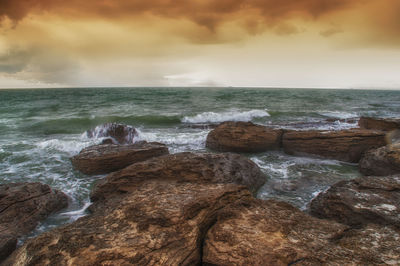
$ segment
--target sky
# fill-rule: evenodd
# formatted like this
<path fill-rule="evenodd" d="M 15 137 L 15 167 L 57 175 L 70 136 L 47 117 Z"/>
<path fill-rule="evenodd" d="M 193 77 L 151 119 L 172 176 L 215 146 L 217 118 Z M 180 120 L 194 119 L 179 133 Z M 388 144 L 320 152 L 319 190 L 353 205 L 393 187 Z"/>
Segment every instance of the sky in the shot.
<path fill-rule="evenodd" d="M 371 88 L 400 89 L 400 0 L 138 0 L 0 0 L 0 88 L 144 86 L 204 86 L 271 87 L 317 88 Z"/>

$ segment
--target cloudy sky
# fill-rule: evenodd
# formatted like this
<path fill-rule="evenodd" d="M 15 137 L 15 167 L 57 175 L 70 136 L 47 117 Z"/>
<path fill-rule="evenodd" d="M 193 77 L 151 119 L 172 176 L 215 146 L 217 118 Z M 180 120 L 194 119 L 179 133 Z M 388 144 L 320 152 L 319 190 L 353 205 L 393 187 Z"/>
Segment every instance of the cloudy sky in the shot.
<path fill-rule="evenodd" d="M 324 87 L 347 88 L 400 88 L 400 0 L 394 0 L 84 0 L 0 0 L 0 88 L 32 87 L 101 86 L 249 86 L 272 87 Z"/>

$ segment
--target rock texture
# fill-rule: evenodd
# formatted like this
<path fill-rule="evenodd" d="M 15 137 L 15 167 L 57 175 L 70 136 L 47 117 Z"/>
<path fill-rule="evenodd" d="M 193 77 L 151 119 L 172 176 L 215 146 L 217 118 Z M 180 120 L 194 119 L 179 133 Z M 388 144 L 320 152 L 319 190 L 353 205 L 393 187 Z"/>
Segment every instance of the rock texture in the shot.
<path fill-rule="evenodd" d="M 87 137 L 92 138 L 104 138 L 108 137 L 107 142 L 112 142 L 115 144 L 132 144 L 136 141 L 137 133 L 136 129 L 131 126 L 115 123 L 106 123 L 86 132 Z"/>
<path fill-rule="evenodd" d="M 264 126 L 254 124 L 250 122 L 224 122 L 208 134 L 206 142 L 206 147 L 217 151 L 246 152 L 261 152 L 280 148 L 281 144 L 282 130 L 269 128 Z"/>
<path fill-rule="evenodd" d="M 377 130 L 388 131 L 394 130 L 396 129 L 400 129 L 400 119 L 382 118 L 363 117 L 362 116 L 357 124 L 361 127 L 360 128 Z"/>
<path fill-rule="evenodd" d="M 349 181 L 343 181 L 334 185 L 325 192 L 318 195 L 310 204 L 311 214 L 321 218 L 333 219 L 339 222 L 354 226 L 365 225 L 371 223 L 386 225 L 391 225 L 400 228 L 400 176 L 389 176 L 387 177 L 363 177 Z"/>
<path fill-rule="evenodd" d="M 366 152 L 362 158 L 359 163 L 359 169 L 362 174 L 366 175 L 385 176 L 389 175 L 400 174 L 400 143 L 392 145 L 389 145 L 376 149 Z"/>
<path fill-rule="evenodd" d="M 203 265 L 350 265 L 367 265 L 396 264 L 400 262 L 400 248 L 398 244 L 399 232 L 392 228 L 371 226 L 364 229 L 352 229 L 334 222 L 313 218 L 285 203 L 274 201 L 247 200 L 233 204 L 219 212 L 217 221 L 207 233 L 203 250 Z"/>
<path fill-rule="evenodd" d="M 146 160 L 150 158 L 168 154 L 168 148 L 164 144 L 153 142 L 149 143 L 145 142 L 138 142 L 138 143 L 127 145 L 105 144 L 91 146 L 82 150 L 79 154 L 71 158 L 71 162 L 75 168 L 83 173 L 90 175 L 95 174 L 104 174 L 116 171 L 124 168 L 134 163 Z"/>
<path fill-rule="evenodd" d="M 4 265 L 137 265 L 199 265 L 201 261 L 202 242 L 207 231 L 215 220 L 218 210 L 240 199 L 250 198 L 251 194 L 244 187 L 231 184 L 199 184 L 153 181 L 149 181 L 141 185 L 136 192 L 128 194 L 123 197 L 90 215 L 82 218 L 71 224 L 40 235 L 36 238 L 29 240 L 8 259 Z"/>
<path fill-rule="evenodd" d="M 368 150 L 386 145 L 385 137 L 385 133 L 380 131 L 363 130 L 355 129 L 354 130 L 334 131 L 289 131 L 284 133 L 283 138 L 283 148 L 286 153 L 294 155 L 302 155 L 307 154 L 316 155 L 321 157 L 333 159 L 355 163 L 359 161 L 363 153 Z"/>
<path fill-rule="evenodd" d="M 17 238 L 27 234 L 35 228 L 39 222 L 45 219 L 51 213 L 67 207 L 68 203 L 68 199 L 66 195 L 56 190 L 53 190 L 47 185 L 39 183 L 12 183 L 0 185 L 0 261 L 7 257 L 16 247 Z"/>
<path fill-rule="evenodd" d="M 120 171 L 110 174 L 104 181 L 99 183 L 94 189 L 91 197 L 93 201 L 100 199 L 108 198 L 126 193 L 135 191 L 140 184 L 144 181 L 152 179 L 167 180 L 177 180 L 181 182 L 234 183 L 244 185 L 254 193 L 264 184 L 267 178 L 255 163 L 243 156 L 229 153 L 223 154 L 199 153 L 190 153 L 186 152 L 158 157 L 142 162 L 134 164 Z"/>

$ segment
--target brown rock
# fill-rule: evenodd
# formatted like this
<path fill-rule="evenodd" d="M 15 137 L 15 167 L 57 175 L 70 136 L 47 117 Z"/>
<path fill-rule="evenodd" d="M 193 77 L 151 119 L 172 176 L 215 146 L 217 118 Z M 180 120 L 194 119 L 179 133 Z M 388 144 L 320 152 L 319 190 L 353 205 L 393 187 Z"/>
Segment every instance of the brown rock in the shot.
<path fill-rule="evenodd" d="M 81 172 L 89 175 L 94 174 L 105 174 L 122 169 L 134 163 L 143 161 L 153 157 L 168 154 L 168 149 L 164 144 L 153 142 L 149 143 L 145 142 L 138 142 L 138 143 L 127 145 L 105 144 L 91 146 L 82 150 L 79 154 L 71 158 L 72 165 Z"/>
<path fill-rule="evenodd" d="M 134 164 L 120 171 L 111 174 L 102 182 L 97 185 L 92 192 L 91 198 L 94 201 L 133 191 L 144 181 L 152 179 L 169 180 L 177 180 L 181 182 L 200 182 L 223 183 L 234 183 L 244 185 L 254 193 L 264 184 L 267 178 L 255 163 L 241 155 L 228 153 L 224 154 L 198 153 L 191 153 L 187 152 L 158 157 L 142 162 Z"/>
<path fill-rule="evenodd" d="M 137 133 L 136 129 L 131 126 L 126 125 L 122 124 L 112 123 L 106 123 L 86 132 L 87 137 L 91 138 L 95 138 L 110 137 L 113 143 L 116 144 L 132 144 L 136 141 L 135 139 L 137 135 Z"/>
<path fill-rule="evenodd" d="M 394 130 L 396 129 L 400 129 L 400 119 L 388 118 L 379 118 L 365 117 L 361 117 L 358 123 L 359 124 L 360 128 L 377 130 L 388 131 Z"/>
<path fill-rule="evenodd" d="M 273 129 L 263 126 L 254 124 L 250 122 L 224 122 L 208 134 L 206 142 L 206 147 L 215 150 L 220 151 L 243 152 L 260 152 L 269 150 L 280 149 L 282 130 L 278 129 Z"/>
<path fill-rule="evenodd" d="M 199 265 L 201 261 L 202 240 L 215 219 L 218 210 L 240 199 L 250 198 L 251 194 L 243 187 L 231 184 L 197 184 L 153 181 L 149 181 L 141 185 L 135 193 L 128 194 L 94 213 L 68 225 L 43 234 L 34 239 L 29 240 L 8 259 L 4 265 L 137 265 Z"/>
<path fill-rule="evenodd" d="M 368 150 L 386 145 L 385 138 L 385 133 L 378 131 L 365 130 L 353 129 L 355 130 L 333 131 L 288 131 L 283 134 L 283 147 L 285 152 L 289 154 L 300 155 L 308 154 L 315 155 L 322 157 L 355 163 L 359 161 L 363 153 Z"/>
<path fill-rule="evenodd" d="M 68 206 L 68 199 L 66 195 L 56 190 L 53 190 L 47 185 L 39 183 L 11 183 L 0 185 L 0 261 L 6 258 L 16 247 L 17 238 L 27 234 L 35 228 L 39 222 L 43 220 L 52 213 Z"/>
<path fill-rule="evenodd" d="M 203 250 L 203 265 L 349 265 L 372 265 L 400 262 L 400 247 L 398 243 L 399 232 L 392 228 L 371 226 L 364 229 L 355 229 L 349 230 L 346 226 L 330 221 L 313 218 L 309 216 L 288 204 L 271 200 L 263 202 L 259 200 L 247 200 L 233 204 L 219 212 L 217 221 L 207 233 Z"/>
<path fill-rule="evenodd" d="M 388 145 L 377 149 L 371 150 L 365 153 L 361 159 L 359 163 L 359 169 L 362 174 L 366 175 L 385 176 L 397 174 L 400 174 L 400 143 L 392 145 Z"/>
<path fill-rule="evenodd" d="M 310 204 L 311 214 L 320 218 L 334 219 L 339 222 L 354 226 L 365 225 L 371 223 L 387 225 L 392 225 L 400 228 L 400 176 L 389 176 L 387 177 L 363 177 L 353 180 L 340 182 L 334 185 L 327 191 L 318 195 Z"/>

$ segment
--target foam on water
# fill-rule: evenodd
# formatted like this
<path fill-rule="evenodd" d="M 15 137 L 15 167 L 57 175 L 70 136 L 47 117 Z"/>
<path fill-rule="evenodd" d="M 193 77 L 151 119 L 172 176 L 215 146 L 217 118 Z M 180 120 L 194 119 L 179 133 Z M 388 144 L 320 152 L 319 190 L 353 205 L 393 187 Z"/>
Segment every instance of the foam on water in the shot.
<path fill-rule="evenodd" d="M 358 115 L 357 113 L 344 112 L 338 111 L 324 111 L 322 112 L 318 112 L 320 115 L 332 118 L 345 119 L 355 118 L 359 116 Z"/>
<path fill-rule="evenodd" d="M 156 132 L 152 131 L 148 131 L 143 129 L 137 129 L 138 134 L 137 141 L 160 142 L 166 144 L 170 148 L 170 153 L 174 153 L 188 151 L 197 151 L 205 149 L 205 144 L 206 140 L 209 130 L 199 130 L 187 132 L 183 131 L 179 129 L 171 130 L 164 130 Z"/>
<path fill-rule="evenodd" d="M 255 118 L 269 117 L 271 115 L 265 110 L 253 110 L 247 111 L 233 110 L 219 113 L 213 112 L 206 112 L 198 114 L 194 116 L 185 116 L 182 120 L 183 123 L 219 123 L 227 121 L 243 121 L 248 122 Z"/>

